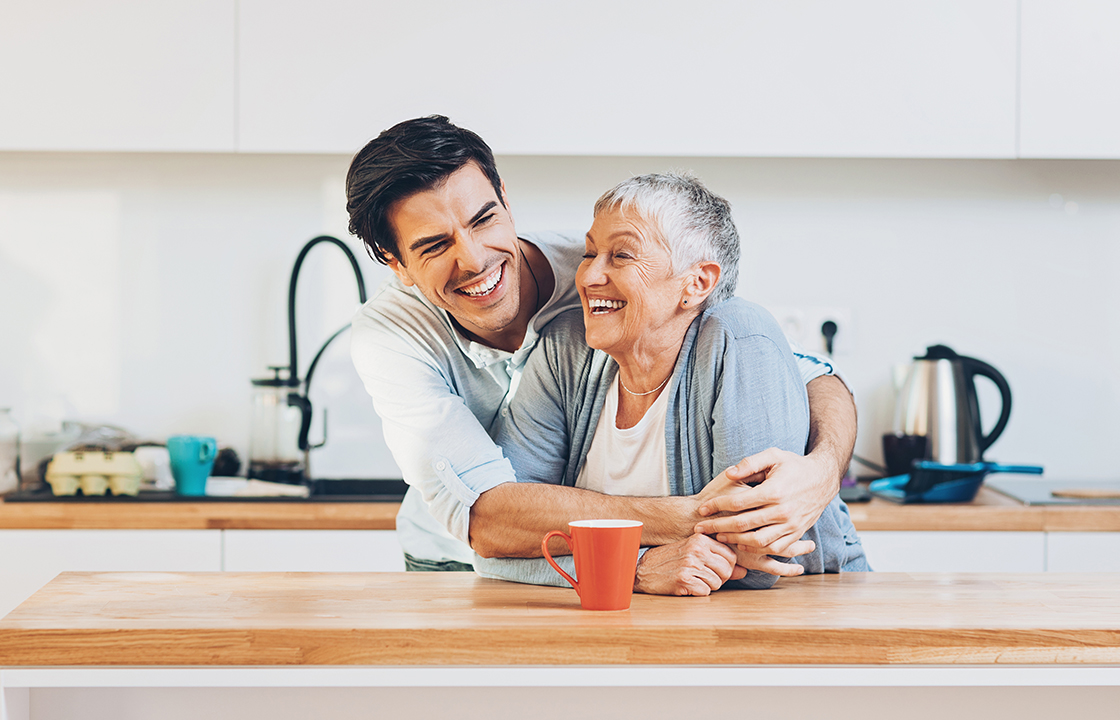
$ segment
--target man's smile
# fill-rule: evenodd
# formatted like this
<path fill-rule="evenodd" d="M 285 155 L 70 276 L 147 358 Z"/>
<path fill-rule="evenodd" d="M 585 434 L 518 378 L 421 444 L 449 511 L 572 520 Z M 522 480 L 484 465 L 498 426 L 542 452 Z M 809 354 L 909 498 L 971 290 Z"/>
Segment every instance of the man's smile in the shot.
<path fill-rule="evenodd" d="M 455 291 L 469 297 L 476 298 L 485 297 L 493 292 L 498 285 L 504 274 L 504 270 L 506 263 L 502 262 L 489 274 L 476 282 L 458 289 Z"/>

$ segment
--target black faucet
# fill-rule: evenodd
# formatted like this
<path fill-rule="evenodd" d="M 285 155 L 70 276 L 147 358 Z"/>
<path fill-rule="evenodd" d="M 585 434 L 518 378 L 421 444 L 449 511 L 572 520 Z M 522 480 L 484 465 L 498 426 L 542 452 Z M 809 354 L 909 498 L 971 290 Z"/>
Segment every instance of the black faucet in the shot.
<path fill-rule="evenodd" d="M 288 299 L 288 321 L 290 360 L 289 369 L 289 377 L 295 390 L 288 395 L 288 405 L 300 408 L 301 415 L 301 425 L 298 442 L 300 450 L 304 452 L 320 447 L 326 443 L 326 409 L 324 413 L 323 441 L 314 445 L 310 444 L 308 438 L 312 412 L 312 408 L 309 398 L 310 384 L 315 369 L 323 354 L 332 341 L 349 328 L 349 324 L 342 327 L 330 336 L 315 355 L 302 382 L 298 379 L 297 340 L 295 310 L 296 292 L 299 273 L 303 262 L 309 251 L 316 245 L 324 242 L 333 244 L 340 248 L 350 262 L 356 279 L 360 300 L 363 304 L 367 299 L 364 280 L 355 256 L 346 244 L 332 236 L 323 235 L 314 238 L 305 244 L 297 257 L 291 275 Z M 298 392 L 302 384 L 302 393 Z"/>

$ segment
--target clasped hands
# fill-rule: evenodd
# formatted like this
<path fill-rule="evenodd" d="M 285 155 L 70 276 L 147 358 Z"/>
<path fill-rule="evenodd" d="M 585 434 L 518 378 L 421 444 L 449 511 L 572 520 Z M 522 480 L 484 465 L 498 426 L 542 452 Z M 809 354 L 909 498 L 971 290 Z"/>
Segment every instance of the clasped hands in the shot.
<path fill-rule="evenodd" d="M 655 594 L 678 595 L 708 595 L 728 581 L 744 578 L 749 570 L 757 570 L 782 577 L 801 575 L 803 567 L 770 557 L 794 558 L 815 551 L 815 542 L 800 539 L 815 523 L 835 493 L 828 478 L 833 469 L 819 465 L 812 457 L 771 448 L 729 467 L 692 498 L 696 503 L 691 534 L 676 542 L 648 549 L 638 564 L 634 591 Z"/>

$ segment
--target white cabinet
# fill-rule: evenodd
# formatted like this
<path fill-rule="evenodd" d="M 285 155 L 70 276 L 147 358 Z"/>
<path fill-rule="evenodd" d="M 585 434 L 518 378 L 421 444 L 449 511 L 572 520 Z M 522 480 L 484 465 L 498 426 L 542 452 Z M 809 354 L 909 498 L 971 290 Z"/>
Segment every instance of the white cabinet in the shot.
<path fill-rule="evenodd" d="M 1011 157 L 1015 156 L 1017 2 L 1012 0 L 901 3 L 884 0 L 686 3 L 659 1 L 537 3 L 495 0 L 481 2 L 369 3 L 335 0 L 307 3 L 294 0 L 241 0 L 239 4 L 239 149 L 254 152 L 354 152 L 378 132 L 403 119 L 437 112 L 482 134 L 498 153 L 543 154 L 942 157 Z"/>
<path fill-rule="evenodd" d="M 23 0 L 4 3 L 0 18 L 0 150 L 234 151 L 235 147 L 235 0 L 117 0 L 113 2 L 88 2 L 84 0 Z"/>
<path fill-rule="evenodd" d="M 1027 158 L 1120 158 L 1120 4 L 1106 0 L 1022 0 L 1021 81 L 1021 125 L 1020 156 Z"/>
<path fill-rule="evenodd" d="M 1053 572 L 1072 572 L 1083 573 L 1120 572 L 1120 533 L 1092 532 L 1050 532 L 1047 537 L 1047 570 Z"/>
<path fill-rule="evenodd" d="M 59 573 L 65 571 L 218 571 L 221 567 L 221 530 L 72 530 L 0 529 L 0 617 L 6 614 Z"/>
<path fill-rule="evenodd" d="M 902 531 L 874 531 L 859 533 L 869 562 L 876 572 L 1040 572 L 1045 570 L 1046 536 L 1041 532 L 985 532 L 949 531 L 941 532 Z"/>
<path fill-rule="evenodd" d="M 403 554 L 394 531 L 358 530 L 226 530 L 223 537 L 224 570 L 238 572 L 268 571 L 279 572 L 299 571 L 340 572 L 405 571 Z"/>

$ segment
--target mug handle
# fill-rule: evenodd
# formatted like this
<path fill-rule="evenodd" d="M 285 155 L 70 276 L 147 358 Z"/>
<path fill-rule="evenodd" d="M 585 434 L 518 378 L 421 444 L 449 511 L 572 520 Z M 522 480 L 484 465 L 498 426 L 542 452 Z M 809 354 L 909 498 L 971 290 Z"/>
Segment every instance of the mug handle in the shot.
<path fill-rule="evenodd" d="M 216 457 L 217 452 L 216 441 L 209 439 L 201 440 L 199 462 L 202 463 L 207 463 Z"/>
<path fill-rule="evenodd" d="M 541 546 L 543 555 L 549 564 L 562 576 L 569 582 L 576 591 L 578 596 L 580 596 L 580 590 L 578 582 L 565 572 L 553 559 L 548 549 L 548 543 L 549 539 L 555 536 L 562 537 L 567 544 L 572 548 L 572 538 L 567 534 L 561 531 L 552 531 L 544 536 Z"/>

